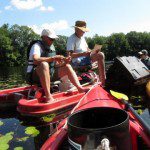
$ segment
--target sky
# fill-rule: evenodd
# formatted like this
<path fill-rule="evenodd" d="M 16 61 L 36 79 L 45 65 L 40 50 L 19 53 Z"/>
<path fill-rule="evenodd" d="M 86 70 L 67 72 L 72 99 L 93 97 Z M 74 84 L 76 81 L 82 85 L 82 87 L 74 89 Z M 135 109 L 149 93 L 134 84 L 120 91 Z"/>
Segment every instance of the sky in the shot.
<path fill-rule="evenodd" d="M 150 32 L 150 0 L 0 0 L 0 26 L 7 23 L 11 26 L 15 24 L 28 26 L 32 28 L 36 33 L 40 34 L 45 27 L 46 29 L 51 28 L 55 30 L 57 35 L 62 35 L 69 36 L 73 34 L 74 30 L 73 26 L 75 25 L 75 21 L 79 20 L 83 20 L 87 22 L 87 27 L 90 28 L 90 32 L 86 33 L 86 37 L 91 37 L 97 34 L 100 36 L 108 36 L 114 33 L 124 32 L 125 34 L 131 31 L 144 32 Z"/>

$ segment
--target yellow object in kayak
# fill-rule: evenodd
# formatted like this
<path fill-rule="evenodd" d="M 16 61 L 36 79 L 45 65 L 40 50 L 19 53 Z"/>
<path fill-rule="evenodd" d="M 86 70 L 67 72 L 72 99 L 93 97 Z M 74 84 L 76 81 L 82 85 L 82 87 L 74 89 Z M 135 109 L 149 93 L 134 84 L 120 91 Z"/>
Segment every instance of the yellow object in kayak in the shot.
<path fill-rule="evenodd" d="M 149 97 L 150 97 L 150 79 L 146 85 L 146 91 Z"/>
<path fill-rule="evenodd" d="M 122 93 L 116 92 L 112 90 L 110 90 L 111 96 L 112 94 L 115 98 L 120 99 L 122 99 L 128 101 L 129 100 L 127 96 L 128 95 L 126 95 Z"/>

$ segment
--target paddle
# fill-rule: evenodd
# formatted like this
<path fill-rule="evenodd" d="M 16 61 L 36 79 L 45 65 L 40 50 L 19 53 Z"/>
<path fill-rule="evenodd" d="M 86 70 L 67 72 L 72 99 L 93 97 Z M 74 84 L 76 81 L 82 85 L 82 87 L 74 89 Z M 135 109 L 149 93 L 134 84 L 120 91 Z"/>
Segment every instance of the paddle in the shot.
<path fill-rule="evenodd" d="M 149 126 L 140 116 L 133 108 L 134 107 L 130 106 L 132 105 L 127 102 L 128 101 L 128 97 L 124 94 L 120 93 L 110 90 L 110 93 L 116 98 L 120 100 L 120 103 L 121 101 L 124 105 L 125 103 L 126 108 L 132 112 L 132 113 L 139 122 L 145 131 L 148 136 L 150 136 L 150 127 Z"/>

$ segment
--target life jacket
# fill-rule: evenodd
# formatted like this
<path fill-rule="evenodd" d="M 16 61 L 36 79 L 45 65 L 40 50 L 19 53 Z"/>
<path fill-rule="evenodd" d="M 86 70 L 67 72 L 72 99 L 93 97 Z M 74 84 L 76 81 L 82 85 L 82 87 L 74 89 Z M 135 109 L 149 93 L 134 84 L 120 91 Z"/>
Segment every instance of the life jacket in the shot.
<path fill-rule="evenodd" d="M 33 64 L 33 60 L 29 60 L 29 56 L 31 48 L 35 43 L 38 43 L 42 49 L 43 51 L 41 55 L 41 57 L 51 57 L 56 55 L 56 53 L 55 48 L 53 44 L 51 46 L 47 47 L 45 47 L 44 43 L 40 40 L 35 40 L 31 42 L 28 47 L 27 50 L 28 65 L 30 65 L 34 67 L 36 66 Z M 52 75 L 54 72 L 54 67 L 55 63 L 53 62 L 52 62 L 48 65 L 50 65 L 50 71 Z"/>

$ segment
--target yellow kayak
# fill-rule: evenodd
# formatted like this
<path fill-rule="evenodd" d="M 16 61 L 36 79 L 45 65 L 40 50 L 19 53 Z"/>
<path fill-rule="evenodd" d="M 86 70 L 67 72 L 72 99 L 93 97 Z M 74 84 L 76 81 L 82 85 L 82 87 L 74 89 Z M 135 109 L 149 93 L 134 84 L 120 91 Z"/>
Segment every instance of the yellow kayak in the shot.
<path fill-rule="evenodd" d="M 146 91 L 149 97 L 150 97 L 150 79 L 146 85 Z"/>

